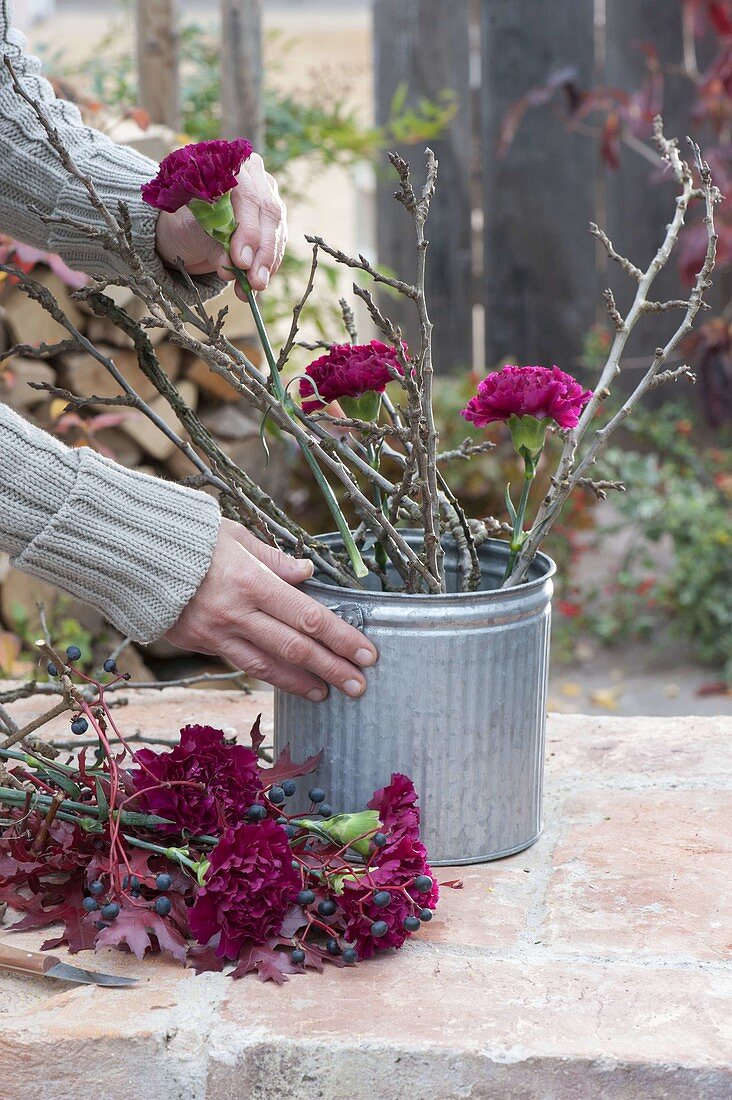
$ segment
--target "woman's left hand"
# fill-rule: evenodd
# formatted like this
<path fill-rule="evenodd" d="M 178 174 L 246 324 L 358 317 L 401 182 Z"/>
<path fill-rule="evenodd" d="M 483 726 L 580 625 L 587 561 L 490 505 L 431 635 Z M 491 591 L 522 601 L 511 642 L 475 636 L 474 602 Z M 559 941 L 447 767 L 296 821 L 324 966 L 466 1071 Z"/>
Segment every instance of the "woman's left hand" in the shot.
<path fill-rule="evenodd" d="M 248 272 L 249 283 L 255 291 L 264 291 L 281 264 L 287 241 L 286 207 L 279 194 L 276 179 L 266 172 L 261 156 L 253 152 L 242 166 L 237 178 L 238 182 L 231 194 L 237 228 L 232 238 L 230 256 L 224 248 L 205 233 L 186 205 L 173 214 L 161 211 L 158 217 L 156 233 L 156 249 L 163 261 L 171 266 L 181 259 L 190 274 L 197 275 L 215 272 L 223 279 L 232 280 L 235 274 L 229 269 L 232 263 Z M 238 284 L 235 292 L 240 298 L 245 298 Z"/>

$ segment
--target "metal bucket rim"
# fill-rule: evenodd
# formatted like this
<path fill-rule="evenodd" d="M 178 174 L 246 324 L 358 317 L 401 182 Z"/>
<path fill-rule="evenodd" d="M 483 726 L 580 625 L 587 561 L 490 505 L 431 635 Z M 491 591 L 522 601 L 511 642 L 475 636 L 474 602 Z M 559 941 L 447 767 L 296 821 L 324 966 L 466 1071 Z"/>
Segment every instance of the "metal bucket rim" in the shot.
<path fill-rule="evenodd" d="M 534 570 L 538 562 L 544 570 L 541 574 L 523 583 L 506 588 L 485 589 L 481 588 L 471 592 L 425 593 L 387 592 L 357 588 L 348 588 L 318 580 L 314 577 L 303 583 L 301 587 L 307 590 L 314 590 L 319 594 L 338 593 L 355 600 L 364 598 L 369 601 L 386 602 L 393 600 L 466 603 L 489 597 L 494 600 L 509 600 L 517 595 L 533 591 L 540 588 L 556 574 L 557 566 L 553 559 L 543 552 L 538 551 L 529 569 Z M 505 540 L 488 538 L 481 545 L 478 552 L 485 547 L 492 546 L 508 549 L 508 544 Z M 400 533 L 406 536 L 423 537 L 422 532 L 415 529 L 402 529 Z M 340 541 L 338 532 L 330 532 L 318 537 L 323 540 Z"/>

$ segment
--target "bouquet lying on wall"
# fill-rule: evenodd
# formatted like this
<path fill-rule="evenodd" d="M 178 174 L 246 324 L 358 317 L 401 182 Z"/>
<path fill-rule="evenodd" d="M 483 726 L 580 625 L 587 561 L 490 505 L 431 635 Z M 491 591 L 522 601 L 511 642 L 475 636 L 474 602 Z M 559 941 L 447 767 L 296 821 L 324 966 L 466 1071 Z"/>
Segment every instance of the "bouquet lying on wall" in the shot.
<path fill-rule="evenodd" d="M 65 167 L 87 193 L 104 225 L 96 233 L 121 273 L 108 282 L 127 287 L 135 294 L 136 319 L 117 306 L 99 279 L 74 293 L 93 313 L 118 327 L 135 349 L 141 371 L 170 406 L 183 428 L 169 426 L 121 373 L 109 355 L 91 346 L 54 299 L 27 274 L 17 273 L 23 287 L 65 327 L 69 339 L 40 349 L 22 345 L 23 354 L 46 357 L 76 346 L 96 359 L 114 378 L 121 395 L 108 399 L 73 393 L 50 384 L 40 384 L 76 412 L 110 403 L 135 409 L 153 421 L 192 463 L 190 483 L 216 490 L 224 513 L 271 545 L 312 560 L 319 575 L 343 587 L 381 586 L 387 590 L 440 593 L 448 589 L 444 549 L 454 547 L 459 591 L 475 590 L 482 582 L 479 546 L 493 535 L 508 535 L 503 586 L 520 584 L 571 493 L 578 488 L 604 496 L 608 490 L 624 491 L 623 483 L 593 480 L 593 464 L 611 436 L 653 386 L 692 376 L 686 364 L 667 366 L 702 309 L 715 258 L 714 211 L 720 197 L 696 145 L 687 163 L 675 141 L 665 137 L 660 117 L 652 122 L 656 154 L 678 186 L 675 201 L 656 253 L 644 269 L 619 253 L 599 226 L 589 228 L 632 283 L 628 306 L 621 311 L 611 289 L 605 295 L 613 339 L 595 387 L 587 390 L 557 366 L 509 366 L 488 375 L 463 413 L 478 428 L 497 422 L 507 423 L 524 470 L 520 492 L 506 491 L 506 517 L 469 518 L 449 483 L 449 466 L 493 446 L 493 442 L 467 440 L 451 451 L 440 451 L 433 407 L 434 356 L 425 282 L 428 248 L 426 225 L 436 195 L 438 164 L 431 150 L 426 151 L 426 178 L 420 186 L 413 183 L 409 165 L 398 153 L 389 155 L 399 183 L 395 194 L 413 228 L 416 262 L 413 282 L 379 270 L 365 255 L 351 256 L 314 235 L 306 238 L 312 248 L 312 269 L 283 344 L 274 351 L 244 269 L 230 268 L 253 313 L 267 362 L 261 369 L 225 337 L 223 311 L 210 317 L 181 262 L 180 277 L 189 284 L 186 296 L 148 271 L 134 247 L 127 209 L 109 210 L 6 61 L 17 93 L 31 104 Z M 335 544 L 309 532 L 224 452 L 161 366 L 154 347 L 161 333 L 202 361 L 259 415 L 263 448 L 286 435 L 296 442 L 327 503 L 340 539 Z M 252 155 L 251 143 L 241 139 L 189 145 L 166 156 L 155 179 L 142 186 L 143 199 L 154 208 L 173 212 L 187 206 L 209 235 L 227 248 L 237 226 L 231 196 L 243 163 Z M 347 341 L 337 332 L 315 345 L 322 354 L 299 366 L 299 325 L 315 283 L 321 255 L 359 274 L 352 293 L 364 304 L 379 339 L 359 340 L 349 302 L 340 301 Z M 671 257 L 691 204 L 703 203 L 706 248 L 688 296 L 665 301 L 652 298 L 657 277 Z M 632 333 L 649 313 L 673 316 L 666 342 L 650 352 L 631 395 L 619 398 L 612 392 Z M 549 430 L 562 438 L 561 454 L 544 498 L 529 507 L 534 476 Z M 417 336 L 409 348 L 389 313 L 389 301 L 375 296 L 382 289 L 406 299 L 415 310 Z M 415 542 L 404 530 L 416 528 L 421 537 Z"/>
<path fill-rule="evenodd" d="M 439 892 L 420 839 L 417 796 L 410 778 L 396 773 L 360 813 L 338 814 L 326 803 L 326 791 L 306 784 L 320 757 L 295 764 L 286 748 L 271 766 L 262 764 L 259 721 L 252 727 L 250 747 L 236 744 L 211 726 L 189 724 L 169 751 L 133 750 L 118 728 L 101 683 L 73 669 L 82 654 L 71 646 L 64 662 L 50 650 L 49 674 L 58 680 L 72 711 L 71 732 L 90 741 L 72 762 L 62 763 L 46 745 L 0 749 L 0 900 L 22 913 L 15 930 L 62 926 L 42 949 L 66 944 L 71 952 L 113 946 L 126 947 L 141 959 L 148 950 L 163 950 L 199 972 L 232 966 L 233 978 L 256 972 L 262 980 L 281 982 L 307 968 L 322 970 L 325 962 L 348 967 L 386 948 L 398 948 L 432 918 Z M 307 792 L 308 811 L 294 814 L 287 807 L 301 784 Z M 111 658 L 104 665 L 113 686 L 123 679 Z"/>

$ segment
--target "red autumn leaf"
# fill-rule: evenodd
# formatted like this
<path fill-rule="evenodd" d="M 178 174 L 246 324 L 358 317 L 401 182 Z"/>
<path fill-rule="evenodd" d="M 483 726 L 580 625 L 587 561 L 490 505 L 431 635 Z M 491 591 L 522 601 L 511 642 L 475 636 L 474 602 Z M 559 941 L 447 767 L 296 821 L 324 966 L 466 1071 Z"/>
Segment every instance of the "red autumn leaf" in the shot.
<path fill-rule="evenodd" d="M 196 974 L 201 974 L 207 972 L 221 972 L 226 964 L 226 960 L 217 955 L 215 944 L 216 939 L 206 946 L 196 945 L 188 949 L 188 967 L 194 970 Z"/>
<path fill-rule="evenodd" d="M 168 952 L 185 965 L 186 958 L 186 940 L 170 918 L 162 918 L 152 907 L 126 905 L 108 927 L 100 931 L 95 941 L 96 948 L 126 945 L 141 960 L 148 949 L 155 950 L 152 937 L 155 937 L 160 950 Z"/>
<path fill-rule="evenodd" d="M 271 940 L 264 944 L 255 944 L 245 945 L 240 953 L 237 967 L 231 974 L 231 978 L 240 978 L 256 971 L 261 981 L 273 981 L 277 984 L 282 984 L 288 980 L 288 975 L 301 973 L 300 967 L 292 963 L 289 951 L 276 949 L 277 940 Z"/>
<path fill-rule="evenodd" d="M 131 119 L 143 130 L 147 130 L 151 123 L 151 117 L 148 111 L 140 107 L 135 107 L 128 109 L 125 113 L 125 117 Z"/>
<path fill-rule="evenodd" d="M 716 695 L 723 695 L 732 694 L 732 687 L 727 681 L 715 681 L 704 683 L 698 687 L 695 693 L 698 697 L 702 697 Z"/>
<path fill-rule="evenodd" d="M 464 883 L 462 879 L 457 879 L 439 883 L 440 888 L 464 889 Z"/>
<path fill-rule="evenodd" d="M 289 778 L 295 778 L 308 774 L 317 768 L 323 756 L 323 749 L 314 755 L 307 758 L 303 763 L 299 764 L 292 760 L 288 743 L 282 751 L 280 755 L 271 768 L 263 770 L 268 784 L 280 783 Z"/>
<path fill-rule="evenodd" d="M 250 736 L 252 747 L 256 753 L 265 740 L 265 736 L 261 731 L 261 712 L 257 717 L 250 731 Z"/>
<path fill-rule="evenodd" d="M 618 170 L 620 166 L 620 120 L 618 112 L 611 112 L 608 116 L 603 127 L 601 145 L 601 155 L 606 164 L 614 170 Z"/>

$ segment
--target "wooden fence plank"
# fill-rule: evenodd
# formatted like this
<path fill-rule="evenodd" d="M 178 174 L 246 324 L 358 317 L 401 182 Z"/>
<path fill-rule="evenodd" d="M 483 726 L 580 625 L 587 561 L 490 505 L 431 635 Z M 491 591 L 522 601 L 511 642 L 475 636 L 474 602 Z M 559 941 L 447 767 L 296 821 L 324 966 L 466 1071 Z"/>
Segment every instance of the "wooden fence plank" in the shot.
<path fill-rule="evenodd" d="M 178 130 L 180 122 L 178 0 L 137 0 L 136 8 L 137 24 L 137 58 L 140 104 L 150 115 L 153 122 L 165 124 Z"/>
<path fill-rule="evenodd" d="M 251 140 L 256 150 L 262 152 L 264 133 L 264 113 L 262 83 L 262 23 L 261 0 L 221 0 L 221 84 L 222 136 L 229 139 L 242 136 Z"/>
<path fill-rule="evenodd" d="M 507 356 L 518 363 L 555 363 L 570 370 L 582 347 L 582 337 L 593 321 L 596 299 L 595 247 L 586 227 L 592 218 L 597 146 L 584 135 L 566 132 L 563 109 L 545 108 L 527 112 L 515 141 L 504 160 L 497 157 L 499 132 L 508 107 L 534 86 L 543 84 L 550 75 L 567 66 L 576 66 L 580 83 L 585 87 L 593 83 L 593 0 L 482 0 L 482 163 L 484 187 L 484 281 L 486 364 L 490 368 Z"/>
<path fill-rule="evenodd" d="M 470 165 L 471 161 L 471 135 L 469 81 L 468 0 L 376 0 L 374 11 L 375 75 L 378 123 L 388 120 L 394 94 L 403 82 L 408 86 L 407 103 L 415 104 L 422 97 L 433 99 L 445 88 L 455 91 L 459 110 L 444 137 L 432 144 L 439 163 L 438 191 L 428 225 L 429 248 L 427 285 L 431 318 L 434 324 L 435 370 L 446 372 L 465 369 L 472 360 L 472 302 Z M 389 171 L 379 176 L 377 203 L 377 236 L 379 260 L 409 280 L 414 277 L 415 249 L 410 219 L 393 198 L 394 178 Z M 402 324 L 408 339 L 414 337 L 413 308 L 390 298 L 383 303 L 392 318 Z M 423 146 L 404 147 L 395 142 L 398 151 L 411 162 L 416 182 L 424 178 Z"/>

